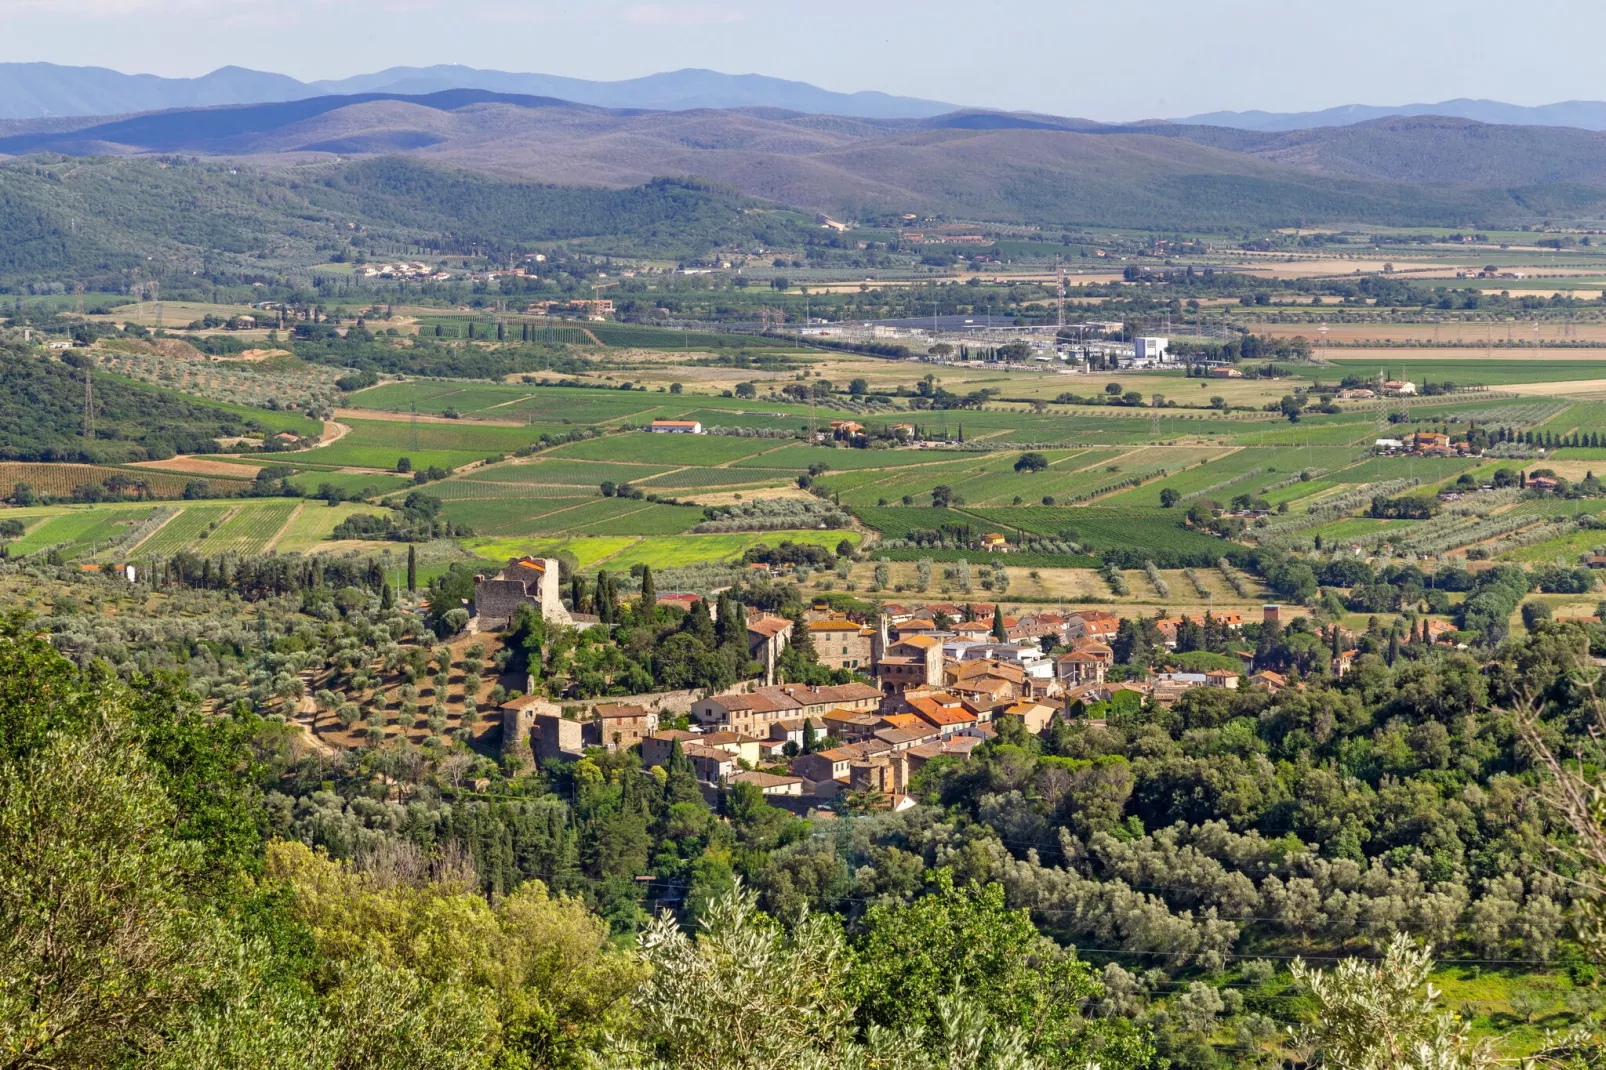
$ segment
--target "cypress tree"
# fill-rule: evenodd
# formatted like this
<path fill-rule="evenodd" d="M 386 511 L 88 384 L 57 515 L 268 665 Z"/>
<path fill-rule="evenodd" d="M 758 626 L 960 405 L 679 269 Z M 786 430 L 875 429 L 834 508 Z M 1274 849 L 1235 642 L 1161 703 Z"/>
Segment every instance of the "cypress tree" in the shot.
<path fill-rule="evenodd" d="M 416 592 L 417 586 L 417 576 L 416 549 L 415 545 L 410 543 L 408 547 L 408 552 L 406 572 L 406 587 L 409 592 Z"/>
<path fill-rule="evenodd" d="M 992 630 L 992 635 L 999 642 L 1005 642 L 1007 639 L 1007 635 L 1004 622 L 1004 617 L 1000 606 L 995 603 Z"/>
<path fill-rule="evenodd" d="M 644 565 L 641 583 L 641 598 L 638 611 L 643 622 L 649 624 L 654 620 L 657 599 L 654 581 L 650 567 Z"/>

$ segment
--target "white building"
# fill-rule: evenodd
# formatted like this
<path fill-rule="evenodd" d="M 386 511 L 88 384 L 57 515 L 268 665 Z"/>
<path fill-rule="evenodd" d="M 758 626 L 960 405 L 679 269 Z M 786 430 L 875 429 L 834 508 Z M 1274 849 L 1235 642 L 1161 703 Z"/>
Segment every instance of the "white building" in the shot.
<path fill-rule="evenodd" d="M 960 660 L 988 659 L 1018 665 L 1028 677 L 1041 680 L 1052 679 L 1054 674 L 1053 662 L 1043 652 L 1039 643 L 1033 641 L 1024 643 L 975 643 L 964 650 Z"/>
<path fill-rule="evenodd" d="M 1164 363 L 1168 358 L 1169 339 L 1165 337 L 1145 336 L 1134 338 L 1134 362 L 1140 364 Z"/>

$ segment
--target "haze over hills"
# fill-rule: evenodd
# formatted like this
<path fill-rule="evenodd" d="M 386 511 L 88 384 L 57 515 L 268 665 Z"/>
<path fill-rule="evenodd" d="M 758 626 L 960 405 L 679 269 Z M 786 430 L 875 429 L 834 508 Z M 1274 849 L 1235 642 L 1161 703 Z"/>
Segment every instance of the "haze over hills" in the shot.
<path fill-rule="evenodd" d="M 428 163 L 486 173 L 508 181 L 625 188 L 662 176 L 700 176 L 768 201 L 851 217 L 917 210 L 977 219 L 1145 227 L 1284 225 L 1304 219 L 1455 225 L 1598 213 L 1606 203 L 1606 135 L 1574 129 L 1487 125 L 1461 119 L 1403 118 L 1285 133 L 1157 122 L 1126 127 L 995 112 L 961 111 L 925 118 L 870 119 L 765 108 L 653 111 L 603 108 L 556 99 L 474 90 L 451 90 L 420 96 L 374 93 L 228 107 L 164 111 L 114 119 L 12 121 L 1 125 L 0 154 L 136 155 L 158 153 L 257 159 L 271 165 L 402 154 Z"/>
<path fill-rule="evenodd" d="M 777 107 L 806 112 L 876 118 L 925 117 L 955 110 L 954 105 L 876 92 L 838 93 L 803 83 L 754 74 L 730 75 L 712 71 L 689 69 L 615 82 L 473 69 L 465 66 L 399 67 L 338 80 L 305 83 L 287 76 L 228 66 L 194 80 L 125 74 L 104 68 L 63 66 L 46 63 L 0 63 L 0 120 L 119 115 L 162 109 L 292 101 L 321 96 L 375 93 L 422 95 L 453 89 L 477 89 L 528 96 L 549 96 L 602 107 L 678 110 L 693 108 Z"/>
<path fill-rule="evenodd" d="M 1345 126 L 1393 117 L 1437 116 L 1467 119 L 1490 124 L 1573 127 L 1595 131 L 1606 131 L 1606 101 L 1568 101 L 1536 106 L 1519 106 L 1491 100 L 1459 98 L 1435 103 L 1420 103 L 1395 106 L 1347 105 L 1310 112 L 1218 111 L 1172 120 L 1182 124 L 1220 126 L 1259 131 L 1290 131 L 1322 127 Z"/>

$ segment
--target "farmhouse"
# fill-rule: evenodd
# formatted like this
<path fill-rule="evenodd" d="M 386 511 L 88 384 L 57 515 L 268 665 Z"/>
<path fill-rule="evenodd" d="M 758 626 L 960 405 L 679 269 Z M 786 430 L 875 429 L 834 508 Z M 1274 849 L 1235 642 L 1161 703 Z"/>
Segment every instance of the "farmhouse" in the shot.
<path fill-rule="evenodd" d="M 655 433 L 688 434 L 700 435 L 704 433 L 703 427 L 699 421 L 654 419 L 650 426 L 650 432 Z"/>

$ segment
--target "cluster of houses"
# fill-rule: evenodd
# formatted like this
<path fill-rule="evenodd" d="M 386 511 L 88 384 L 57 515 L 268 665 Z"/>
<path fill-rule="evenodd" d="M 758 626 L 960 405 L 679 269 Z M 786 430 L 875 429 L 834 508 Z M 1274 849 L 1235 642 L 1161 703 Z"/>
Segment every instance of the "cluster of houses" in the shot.
<path fill-rule="evenodd" d="M 1333 395 L 1337 400 L 1368 400 L 1383 396 L 1393 397 L 1414 396 L 1418 393 L 1415 383 L 1407 380 L 1382 380 L 1373 388 L 1357 387 L 1341 389 Z"/>
<path fill-rule="evenodd" d="M 1192 687 L 1238 688 L 1242 675 L 1274 692 L 1290 684 L 1275 672 L 1252 673 L 1253 652 L 1243 652 L 1243 671 L 1165 672 L 1146 682 L 1106 682 L 1120 619 L 1109 611 L 1041 612 L 994 621 L 990 605 L 937 604 L 916 608 L 888 604 L 872 625 L 819 605 L 808 611 L 803 622 L 820 663 L 856 672 L 874 682 L 817 687 L 776 683 L 774 665 L 797 625 L 785 618 L 749 613 L 749 646 L 766 669 L 762 681 L 722 695 L 681 693 L 600 704 L 586 714 L 527 697 L 503 705 L 504 731 L 527 736 L 539 758 L 578 758 L 590 745 L 616 749 L 639 746 L 646 767 L 667 763 L 678 748 L 710 793 L 722 784 L 752 783 L 777 804 L 796 809 L 833 806 L 845 792 L 872 793 L 894 808 L 908 807 L 910 783 L 928 761 L 942 757 L 965 759 L 1009 718 L 1034 735 L 1044 731 L 1058 712 L 1113 700 L 1124 691 L 1167 706 Z M 1190 622 L 1231 632 L 1243 627 L 1242 614 L 1230 612 Z M 1189 617 L 1157 621 L 1162 640 L 1172 648 Z M 660 595 L 660 603 L 688 607 L 698 595 Z M 1279 607 L 1268 607 L 1266 619 L 1275 619 Z"/>
<path fill-rule="evenodd" d="M 1405 454 L 1446 457 L 1475 455 L 1481 452 L 1470 447 L 1467 442 L 1453 443 L 1449 434 L 1441 432 L 1424 432 L 1411 433 L 1402 439 L 1380 438 L 1374 442 L 1374 449 L 1383 454 Z"/>
<path fill-rule="evenodd" d="M 400 262 L 363 265 L 360 272 L 363 278 L 411 281 L 446 281 L 452 277 L 449 272 L 432 270 L 425 262 Z"/>

